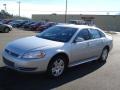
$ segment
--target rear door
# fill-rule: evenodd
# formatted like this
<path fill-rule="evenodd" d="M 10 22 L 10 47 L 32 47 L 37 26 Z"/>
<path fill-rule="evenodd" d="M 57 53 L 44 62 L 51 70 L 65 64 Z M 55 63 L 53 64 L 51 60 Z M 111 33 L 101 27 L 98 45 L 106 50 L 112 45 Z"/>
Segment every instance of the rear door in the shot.
<path fill-rule="evenodd" d="M 90 42 L 89 43 L 89 47 L 91 54 L 92 57 L 97 57 L 101 54 L 103 46 L 103 41 L 99 32 L 97 29 L 89 29 L 90 34 L 91 38 Z"/>

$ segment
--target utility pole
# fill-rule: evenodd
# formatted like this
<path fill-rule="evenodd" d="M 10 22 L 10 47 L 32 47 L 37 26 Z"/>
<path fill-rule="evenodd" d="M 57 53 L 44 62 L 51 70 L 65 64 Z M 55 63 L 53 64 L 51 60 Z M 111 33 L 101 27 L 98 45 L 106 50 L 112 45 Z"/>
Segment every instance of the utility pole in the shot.
<path fill-rule="evenodd" d="M 65 9 L 65 23 L 67 23 L 67 14 L 68 4 L 67 0 L 66 0 Z"/>
<path fill-rule="evenodd" d="M 7 12 L 7 7 L 6 9 L 7 4 L 3 4 L 3 5 L 5 9 L 4 8 L 5 12 Z"/>
<path fill-rule="evenodd" d="M 22 2 L 18 1 L 19 7 L 19 16 L 20 18 L 21 10 L 21 3 Z"/>

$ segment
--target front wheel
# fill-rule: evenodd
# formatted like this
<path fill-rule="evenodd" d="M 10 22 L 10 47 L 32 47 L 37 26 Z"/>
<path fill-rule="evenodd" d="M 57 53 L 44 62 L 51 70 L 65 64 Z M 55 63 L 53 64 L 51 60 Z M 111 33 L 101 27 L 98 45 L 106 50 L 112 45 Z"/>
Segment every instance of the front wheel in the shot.
<path fill-rule="evenodd" d="M 4 31 L 6 33 L 7 33 L 11 30 L 9 28 L 5 28 Z"/>
<path fill-rule="evenodd" d="M 103 62 L 106 62 L 108 56 L 109 50 L 106 48 L 104 48 L 102 52 L 101 56 L 99 60 Z"/>
<path fill-rule="evenodd" d="M 51 60 L 51 61 L 48 66 L 48 72 L 49 76 L 56 77 L 58 77 L 62 75 L 66 68 L 66 65 L 65 58 L 61 56 L 57 56 L 55 57 Z"/>

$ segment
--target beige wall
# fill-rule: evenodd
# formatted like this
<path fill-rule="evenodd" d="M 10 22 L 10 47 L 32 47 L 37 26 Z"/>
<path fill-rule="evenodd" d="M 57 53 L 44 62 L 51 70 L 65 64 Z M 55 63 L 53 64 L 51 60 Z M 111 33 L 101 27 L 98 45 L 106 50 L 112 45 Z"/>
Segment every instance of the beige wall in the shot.
<path fill-rule="evenodd" d="M 120 31 L 120 15 L 67 15 L 67 21 L 72 20 L 70 19 L 74 20 L 78 19 L 77 20 L 81 19 L 81 17 L 89 17 L 87 18 L 92 17 L 95 19 L 93 19 L 96 25 L 101 28 L 103 29 L 116 31 Z M 65 15 L 55 15 L 41 14 L 40 15 L 36 14 L 37 15 L 32 15 L 32 19 L 38 21 L 44 20 L 48 20 L 54 22 L 61 22 L 61 23 L 65 21 Z"/>

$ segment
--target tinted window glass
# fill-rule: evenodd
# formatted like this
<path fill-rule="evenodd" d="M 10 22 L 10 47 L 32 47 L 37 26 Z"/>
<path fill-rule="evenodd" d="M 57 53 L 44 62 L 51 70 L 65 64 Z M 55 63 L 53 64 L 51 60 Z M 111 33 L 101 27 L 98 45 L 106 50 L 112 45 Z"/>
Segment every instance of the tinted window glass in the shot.
<path fill-rule="evenodd" d="M 78 38 L 79 37 L 84 39 L 85 40 L 91 39 L 90 38 L 90 37 L 88 29 L 84 29 L 80 31 L 77 37 Z"/>
<path fill-rule="evenodd" d="M 101 37 L 105 37 L 105 34 L 103 32 L 99 31 Z"/>
<path fill-rule="evenodd" d="M 54 26 L 52 27 L 47 29 L 43 32 L 37 35 L 37 37 L 38 37 L 50 40 L 62 42 L 68 42 L 72 37 L 77 30 L 79 28 L 66 27 L 58 26 Z"/>
<path fill-rule="evenodd" d="M 97 31 L 99 30 L 91 29 L 90 28 L 91 39 L 101 38 L 99 37 L 101 37 L 99 32 Z"/>

